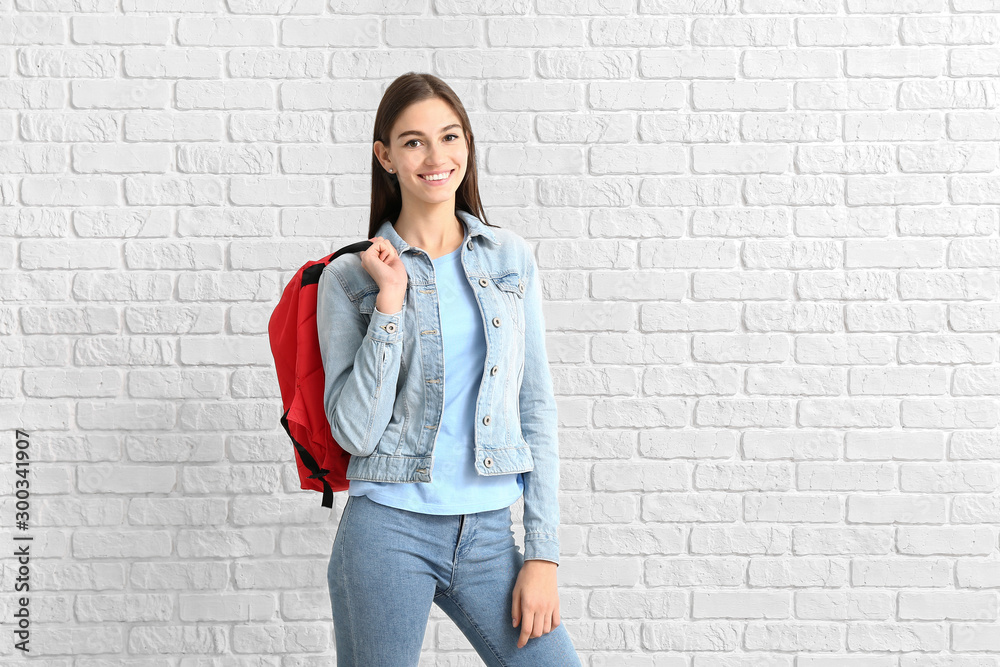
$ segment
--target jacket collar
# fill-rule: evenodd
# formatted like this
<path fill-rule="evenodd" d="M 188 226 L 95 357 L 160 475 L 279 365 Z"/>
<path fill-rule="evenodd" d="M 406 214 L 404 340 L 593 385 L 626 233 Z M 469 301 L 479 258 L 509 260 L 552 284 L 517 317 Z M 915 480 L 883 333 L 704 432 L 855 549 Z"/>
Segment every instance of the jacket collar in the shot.
<path fill-rule="evenodd" d="M 456 216 L 465 223 L 468 238 L 480 235 L 496 245 L 501 245 L 493 229 L 484 224 L 477 216 L 460 209 L 456 209 Z M 411 246 L 404 241 L 395 230 L 391 221 L 386 219 L 381 224 L 376 235 L 384 238 L 390 241 L 400 255 Z"/>

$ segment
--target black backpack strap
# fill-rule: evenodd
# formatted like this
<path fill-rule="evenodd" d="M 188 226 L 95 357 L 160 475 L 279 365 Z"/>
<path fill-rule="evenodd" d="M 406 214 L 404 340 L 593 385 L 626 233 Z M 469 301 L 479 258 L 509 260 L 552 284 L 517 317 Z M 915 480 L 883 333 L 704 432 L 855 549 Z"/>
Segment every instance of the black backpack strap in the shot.
<path fill-rule="evenodd" d="M 304 270 L 302 274 L 301 287 L 312 284 L 318 284 L 319 279 L 323 271 L 329 263 L 341 255 L 365 251 L 372 245 L 371 241 L 365 240 L 364 241 L 356 242 L 342 247 L 332 254 L 327 262 L 318 262 Z"/>
<path fill-rule="evenodd" d="M 322 507 L 332 508 L 333 502 L 333 490 L 326 479 L 326 475 L 331 471 L 320 467 L 314 458 L 291 434 L 288 424 L 287 417 L 288 411 L 285 411 L 280 420 L 281 424 L 292 441 L 302 461 L 312 474 L 308 477 L 312 479 L 319 479 L 323 485 L 323 494 Z"/>

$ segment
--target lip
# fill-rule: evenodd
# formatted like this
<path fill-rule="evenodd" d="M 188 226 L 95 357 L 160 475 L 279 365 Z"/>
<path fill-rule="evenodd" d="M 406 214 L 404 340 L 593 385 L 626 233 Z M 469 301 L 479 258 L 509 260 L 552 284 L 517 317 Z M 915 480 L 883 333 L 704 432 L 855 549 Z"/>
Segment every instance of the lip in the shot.
<path fill-rule="evenodd" d="M 451 178 L 454 173 L 455 169 L 452 169 L 447 177 L 443 179 L 434 181 L 429 181 L 421 177 L 421 181 L 430 186 L 440 186 L 445 184 L 449 182 Z M 441 172 L 428 172 L 432 174 Z"/>

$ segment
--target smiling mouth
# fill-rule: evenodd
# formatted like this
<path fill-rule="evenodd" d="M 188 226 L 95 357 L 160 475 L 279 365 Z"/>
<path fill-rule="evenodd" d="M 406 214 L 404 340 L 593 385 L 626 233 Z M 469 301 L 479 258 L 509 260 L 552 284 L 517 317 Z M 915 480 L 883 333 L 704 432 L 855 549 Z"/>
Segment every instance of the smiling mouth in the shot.
<path fill-rule="evenodd" d="M 439 177 L 434 179 L 429 179 L 425 177 L 422 173 L 419 177 L 423 180 L 430 183 L 438 183 L 448 181 L 455 170 L 453 169 L 449 171 L 441 178 L 440 173 L 435 175 L 439 176 Z"/>

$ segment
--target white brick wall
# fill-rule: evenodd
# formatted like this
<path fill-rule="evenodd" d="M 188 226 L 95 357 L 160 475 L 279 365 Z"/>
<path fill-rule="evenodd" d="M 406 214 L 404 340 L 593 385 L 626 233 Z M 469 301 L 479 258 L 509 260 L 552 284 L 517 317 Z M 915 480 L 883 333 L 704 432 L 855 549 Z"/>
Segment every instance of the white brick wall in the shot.
<path fill-rule="evenodd" d="M 434 72 L 455 87 L 470 111 L 479 143 L 482 190 L 489 218 L 537 243 L 561 425 L 562 515 L 561 614 L 587 667 L 1000 667 L 1000 176 L 1000 0 L 847 0 L 434 2 L 62 0 L 0 0 L 0 413 L 4 430 L 3 532 L 13 550 L 15 427 L 31 432 L 32 657 L 54 667 L 252 665 L 316 667 L 335 663 L 325 569 L 345 493 L 332 512 L 298 487 L 290 444 L 277 423 L 281 410 L 265 328 L 283 285 L 300 264 L 366 235 L 371 126 L 381 93 L 394 77 L 409 70 Z M 461 632 L 434 607 L 420 665 L 482 665 Z M 11 639 L 16 562 L 3 560 L 4 664 L 22 660 Z"/>

